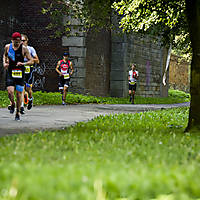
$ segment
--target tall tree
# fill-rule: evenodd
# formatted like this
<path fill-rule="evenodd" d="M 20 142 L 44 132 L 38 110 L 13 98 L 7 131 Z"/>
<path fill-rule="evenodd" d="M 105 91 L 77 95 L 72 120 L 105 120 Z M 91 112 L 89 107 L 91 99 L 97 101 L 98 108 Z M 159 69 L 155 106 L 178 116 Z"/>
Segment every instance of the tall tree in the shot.
<path fill-rule="evenodd" d="M 190 36 L 192 48 L 193 56 L 192 55 L 191 70 L 191 84 L 190 88 L 191 98 L 191 102 L 189 116 L 188 127 L 187 125 L 186 131 L 189 131 L 195 129 L 200 129 L 200 0 L 186 0 L 186 11 Z"/>

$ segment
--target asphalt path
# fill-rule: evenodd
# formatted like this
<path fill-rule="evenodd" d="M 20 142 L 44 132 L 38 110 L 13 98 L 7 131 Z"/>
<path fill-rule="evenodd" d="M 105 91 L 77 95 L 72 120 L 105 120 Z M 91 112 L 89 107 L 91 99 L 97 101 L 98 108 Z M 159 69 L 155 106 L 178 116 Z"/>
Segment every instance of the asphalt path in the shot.
<path fill-rule="evenodd" d="M 7 135 L 23 133 L 34 132 L 46 130 L 51 130 L 62 129 L 71 125 L 74 125 L 79 122 L 85 122 L 94 118 L 100 115 L 104 115 L 122 113 L 131 113 L 142 112 L 151 110 L 166 109 L 180 107 L 184 107 L 189 106 L 189 103 L 183 103 L 179 104 L 134 104 L 136 105 L 128 104 L 95 104 L 73 105 L 69 105 L 65 106 L 59 105 L 34 106 L 30 111 L 26 110 L 26 114 L 21 115 L 21 121 L 14 121 L 15 116 L 14 114 L 10 114 L 7 108 L 0 108 L 0 137 Z"/>

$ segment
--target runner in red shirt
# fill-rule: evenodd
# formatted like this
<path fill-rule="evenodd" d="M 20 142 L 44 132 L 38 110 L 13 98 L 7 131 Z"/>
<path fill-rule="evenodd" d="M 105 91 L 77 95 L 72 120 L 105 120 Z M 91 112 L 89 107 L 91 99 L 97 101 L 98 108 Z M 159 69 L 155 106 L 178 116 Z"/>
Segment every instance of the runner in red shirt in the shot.
<path fill-rule="evenodd" d="M 74 71 L 72 64 L 72 63 L 69 59 L 69 53 L 67 52 L 66 51 L 63 55 L 63 59 L 59 61 L 58 62 L 56 67 L 56 71 L 57 71 L 60 77 L 59 85 L 59 89 L 62 95 L 62 105 L 66 105 L 66 97 L 69 85 L 70 79 Z"/>

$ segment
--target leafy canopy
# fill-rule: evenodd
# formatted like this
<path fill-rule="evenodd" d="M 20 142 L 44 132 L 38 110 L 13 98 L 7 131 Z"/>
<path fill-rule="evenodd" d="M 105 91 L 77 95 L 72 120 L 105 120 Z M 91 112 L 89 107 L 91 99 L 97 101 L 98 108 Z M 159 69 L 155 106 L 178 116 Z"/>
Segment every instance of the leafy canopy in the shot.
<path fill-rule="evenodd" d="M 112 1 L 104 0 L 68 0 L 70 1 L 62 0 L 53 0 L 49 1 L 45 1 L 45 5 L 42 10 L 43 14 L 50 16 L 51 21 L 48 26 L 49 29 L 55 29 L 55 36 L 60 37 L 67 34 L 72 35 L 77 35 L 81 30 L 81 32 L 85 31 L 86 32 L 91 29 L 101 29 L 103 28 L 110 29 L 110 25 L 111 13 L 112 8 L 111 7 Z M 64 15 L 64 20 L 62 19 Z"/>
<path fill-rule="evenodd" d="M 120 28 L 125 32 L 130 32 L 135 31 L 133 32 L 147 33 L 158 36 L 161 36 L 165 45 L 172 44 L 176 51 L 180 53 L 180 48 L 183 53 L 188 53 L 190 50 L 190 41 L 188 32 L 188 28 L 185 11 L 186 9 L 185 1 L 179 0 L 135 0 L 134 1 L 130 0 L 122 0 L 119 2 L 114 2 L 112 6 L 119 16 L 120 18 Z"/>

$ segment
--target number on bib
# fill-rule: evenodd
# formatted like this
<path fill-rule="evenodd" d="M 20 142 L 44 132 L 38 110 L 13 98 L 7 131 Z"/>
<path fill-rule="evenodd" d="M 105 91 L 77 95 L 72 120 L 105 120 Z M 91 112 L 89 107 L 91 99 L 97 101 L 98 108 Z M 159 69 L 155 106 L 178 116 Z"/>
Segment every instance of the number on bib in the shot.
<path fill-rule="evenodd" d="M 31 73 L 30 72 L 30 66 L 25 66 L 25 74 Z"/>
<path fill-rule="evenodd" d="M 130 84 L 131 85 L 135 85 L 136 82 L 135 81 L 131 81 Z"/>
<path fill-rule="evenodd" d="M 64 79 L 69 79 L 69 77 L 70 79 L 69 74 L 64 74 Z"/>
<path fill-rule="evenodd" d="M 22 78 L 22 71 L 20 70 L 12 70 L 12 77 L 15 78 Z"/>

